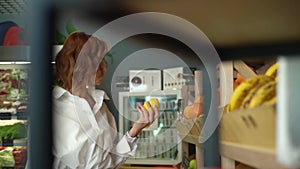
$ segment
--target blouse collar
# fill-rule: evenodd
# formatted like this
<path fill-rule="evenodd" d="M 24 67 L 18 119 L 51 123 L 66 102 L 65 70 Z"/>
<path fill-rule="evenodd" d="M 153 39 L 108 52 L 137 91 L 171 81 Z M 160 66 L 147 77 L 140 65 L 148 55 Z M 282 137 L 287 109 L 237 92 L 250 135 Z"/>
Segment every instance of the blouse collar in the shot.
<path fill-rule="evenodd" d="M 93 98 L 96 102 L 96 103 L 93 108 L 93 112 L 94 114 L 97 113 L 102 106 L 104 98 L 106 100 L 110 100 L 110 99 L 104 90 L 103 90 L 96 89 L 91 91 L 91 94 Z M 55 99 L 58 99 L 64 96 L 68 96 L 73 97 L 75 96 L 65 89 L 59 86 L 55 86 L 53 90 L 53 95 Z"/>

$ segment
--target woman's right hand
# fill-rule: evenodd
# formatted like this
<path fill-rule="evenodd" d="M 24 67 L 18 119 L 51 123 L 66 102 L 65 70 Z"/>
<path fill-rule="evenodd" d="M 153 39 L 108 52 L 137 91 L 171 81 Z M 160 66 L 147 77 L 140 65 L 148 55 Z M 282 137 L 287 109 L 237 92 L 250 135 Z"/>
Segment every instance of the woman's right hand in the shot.
<path fill-rule="evenodd" d="M 139 104 L 137 106 L 137 110 L 139 111 L 140 115 L 139 119 L 135 122 L 129 132 L 128 132 L 131 137 L 135 137 L 141 132 L 143 128 L 147 127 L 153 123 L 159 116 L 160 115 L 159 108 L 160 107 L 154 106 L 153 108 L 149 102 L 147 102 L 148 108 L 149 108 L 148 111 L 145 109 L 143 105 Z"/>

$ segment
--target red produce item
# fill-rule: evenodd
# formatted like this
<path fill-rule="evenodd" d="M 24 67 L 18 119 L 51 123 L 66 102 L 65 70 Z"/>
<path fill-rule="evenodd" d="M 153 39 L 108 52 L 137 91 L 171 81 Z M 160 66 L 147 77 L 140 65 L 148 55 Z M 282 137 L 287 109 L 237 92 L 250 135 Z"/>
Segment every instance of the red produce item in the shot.
<path fill-rule="evenodd" d="M 15 163 L 15 169 L 24 168 L 26 166 L 27 158 L 27 148 L 25 147 L 22 147 L 18 148 L 14 148 L 14 150 L 12 152 L 14 157 Z"/>
<path fill-rule="evenodd" d="M 5 35 L 5 37 L 3 45 L 6 46 L 11 46 L 22 45 L 26 45 L 27 43 L 20 38 L 20 35 L 22 35 L 24 31 L 23 30 L 23 29 L 17 26 L 13 26 L 9 28 Z"/>

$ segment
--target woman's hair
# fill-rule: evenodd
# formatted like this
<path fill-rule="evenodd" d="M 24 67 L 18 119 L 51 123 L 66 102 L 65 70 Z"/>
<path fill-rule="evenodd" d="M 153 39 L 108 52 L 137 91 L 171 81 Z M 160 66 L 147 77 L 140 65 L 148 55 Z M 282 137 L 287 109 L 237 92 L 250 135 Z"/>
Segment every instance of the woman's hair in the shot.
<path fill-rule="evenodd" d="M 95 76 L 99 65 L 100 66 L 105 66 L 105 64 L 99 64 L 104 62 L 104 57 L 107 51 L 107 46 L 105 42 L 95 37 L 86 34 L 82 32 L 75 32 L 70 34 L 64 43 L 63 47 L 57 55 L 55 59 L 56 75 L 56 83 L 62 87 L 70 91 L 73 89 L 81 89 L 87 85 L 95 83 Z"/>

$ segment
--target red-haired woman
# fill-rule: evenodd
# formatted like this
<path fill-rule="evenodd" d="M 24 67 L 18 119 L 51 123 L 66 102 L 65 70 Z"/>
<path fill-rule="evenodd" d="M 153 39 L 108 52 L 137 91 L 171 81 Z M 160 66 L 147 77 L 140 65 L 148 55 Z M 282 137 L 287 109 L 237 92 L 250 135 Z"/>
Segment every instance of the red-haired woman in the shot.
<path fill-rule="evenodd" d="M 73 32 L 66 40 L 61 50 L 57 55 L 55 61 L 55 67 L 56 85 L 53 90 L 53 111 L 54 143 L 53 147 L 54 161 L 53 168 L 99 168 L 103 169 L 110 168 L 117 168 L 126 161 L 129 155 L 133 155 L 137 147 L 136 143 L 137 137 L 141 130 L 153 122 L 159 115 L 159 107 L 153 107 L 148 103 L 150 107 L 149 111 L 145 110 L 141 104 L 136 107 L 140 114 L 140 118 L 135 122 L 130 130 L 116 143 L 114 141 L 117 135 L 116 123 L 110 111 L 103 101 L 107 96 L 104 91 L 95 89 L 95 85 L 101 85 L 103 76 L 107 69 L 104 58 L 107 52 L 107 46 L 105 42 L 97 38 L 82 32 Z"/>

